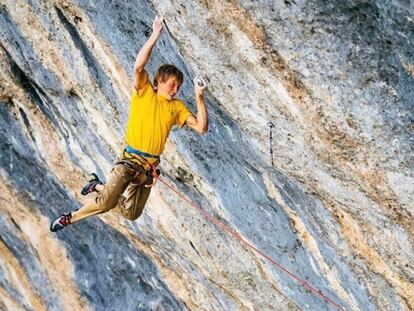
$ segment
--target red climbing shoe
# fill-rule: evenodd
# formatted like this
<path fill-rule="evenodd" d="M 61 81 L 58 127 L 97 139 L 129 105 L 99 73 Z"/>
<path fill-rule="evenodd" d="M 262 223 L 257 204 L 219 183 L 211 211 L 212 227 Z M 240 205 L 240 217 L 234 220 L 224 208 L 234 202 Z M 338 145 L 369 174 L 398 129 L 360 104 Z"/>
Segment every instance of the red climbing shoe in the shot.
<path fill-rule="evenodd" d="M 95 188 L 97 184 L 103 185 L 103 183 L 95 173 L 91 173 L 89 176 L 88 183 L 85 185 L 81 191 L 82 196 L 83 195 L 86 195 L 95 191 L 97 190 Z"/>
<path fill-rule="evenodd" d="M 50 227 L 50 231 L 55 232 L 59 231 L 60 230 L 71 224 L 72 213 L 65 213 L 57 218 L 52 222 Z"/>

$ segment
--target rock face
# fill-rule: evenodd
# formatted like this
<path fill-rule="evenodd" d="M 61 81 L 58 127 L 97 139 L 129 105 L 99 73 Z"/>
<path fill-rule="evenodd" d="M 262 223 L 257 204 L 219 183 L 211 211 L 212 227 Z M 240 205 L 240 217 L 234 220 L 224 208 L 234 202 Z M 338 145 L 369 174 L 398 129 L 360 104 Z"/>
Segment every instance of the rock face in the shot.
<path fill-rule="evenodd" d="M 0 0 L 0 310 L 334 310 L 338 308 L 317 296 L 283 271 L 217 227 L 159 182 L 154 188 L 142 218 L 132 223 L 112 213 L 88 219 L 56 234 L 49 233 L 49 221 L 61 213 L 79 207 L 86 200 L 78 194 L 89 171 L 106 177 L 122 147 L 132 85 L 132 68 L 136 54 L 151 32 L 152 20 L 157 11 L 165 17 L 168 26 L 154 50 L 148 70 L 152 74 L 161 63 L 175 63 L 186 75 L 179 96 L 195 111 L 192 77 L 199 72 L 209 76 L 210 84 L 206 96 L 210 120 L 209 132 L 203 137 L 189 129 L 173 130 L 162 159 L 163 177 L 204 210 L 234 229 L 239 235 L 346 310 L 414 310 L 414 160 L 414 4 L 401 0 L 375 0 L 323 1 L 319 0 L 229 1 L 118 1 L 54 0 Z M 269 151 L 269 131 L 272 130 L 273 167 Z"/>

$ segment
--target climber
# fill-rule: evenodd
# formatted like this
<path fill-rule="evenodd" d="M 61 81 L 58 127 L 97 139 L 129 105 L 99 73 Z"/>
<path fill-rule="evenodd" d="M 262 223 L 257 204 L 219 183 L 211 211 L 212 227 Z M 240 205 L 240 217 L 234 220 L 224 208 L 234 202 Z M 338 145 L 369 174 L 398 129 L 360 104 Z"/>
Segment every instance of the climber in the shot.
<path fill-rule="evenodd" d="M 175 98 L 183 81 L 183 74 L 175 65 L 165 64 L 158 68 L 155 74 L 152 86 L 145 68 L 151 55 L 152 50 L 161 34 L 163 27 L 163 18 L 156 16 L 153 22 L 153 29 L 152 33 L 136 57 L 134 68 L 134 88 L 130 102 L 130 111 L 128 124 L 126 130 L 126 145 L 119 159 L 114 166 L 105 185 L 95 173 L 91 174 L 89 180 L 81 192 L 84 195 L 94 192 L 98 195 L 80 209 L 61 215 L 51 223 L 50 230 L 55 232 L 88 217 L 113 210 L 129 220 L 135 220 L 141 215 L 150 193 L 153 182 L 159 172 L 156 168 L 160 161 L 159 159 L 172 126 L 176 125 L 181 128 L 186 125 L 202 134 L 206 133 L 208 128 L 208 116 L 203 94 L 207 84 L 198 78 L 194 79 L 197 111 L 196 117 L 189 111 L 181 100 Z"/>

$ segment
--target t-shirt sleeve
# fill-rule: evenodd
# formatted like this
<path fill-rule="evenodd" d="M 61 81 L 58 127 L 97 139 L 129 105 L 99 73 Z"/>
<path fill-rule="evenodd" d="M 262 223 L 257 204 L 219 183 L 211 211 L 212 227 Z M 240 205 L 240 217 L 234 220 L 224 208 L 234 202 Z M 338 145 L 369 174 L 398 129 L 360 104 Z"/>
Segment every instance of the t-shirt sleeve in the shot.
<path fill-rule="evenodd" d="M 132 97 L 141 98 L 142 98 L 148 95 L 151 91 L 154 92 L 154 91 L 150 82 L 148 78 L 148 80 L 147 83 L 146 83 L 140 91 L 140 92 L 134 87 L 136 86 L 134 86 L 132 94 Z"/>
<path fill-rule="evenodd" d="M 186 120 L 192 115 L 192 112 L 188 110 L 188 109 L 184 103 L 180 100 L 178 100 L 177 103 L 177 116 L 176 123 L 181 129 L 185 124 Z"/>

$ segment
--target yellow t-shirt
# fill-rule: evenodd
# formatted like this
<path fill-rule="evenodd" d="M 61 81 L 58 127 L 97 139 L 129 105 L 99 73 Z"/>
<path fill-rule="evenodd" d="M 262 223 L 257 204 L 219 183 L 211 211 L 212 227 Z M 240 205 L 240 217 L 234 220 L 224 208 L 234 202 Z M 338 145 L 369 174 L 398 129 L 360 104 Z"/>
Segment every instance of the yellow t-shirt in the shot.
<path fill-rule="evenodd" d="M 155 92 L 149 81 L 139 96 L 134 87 L 130 103 L 130 111 L 128 124 L 126 132 L 126 143 L 133 148 L 149 154 L 159 156 L 164 149 L 165 144 L 170 131 L 174 124 L 183 127 L 188 117 L 192 115 L 181 100 L 177 99 L 169 100 Z"/>

